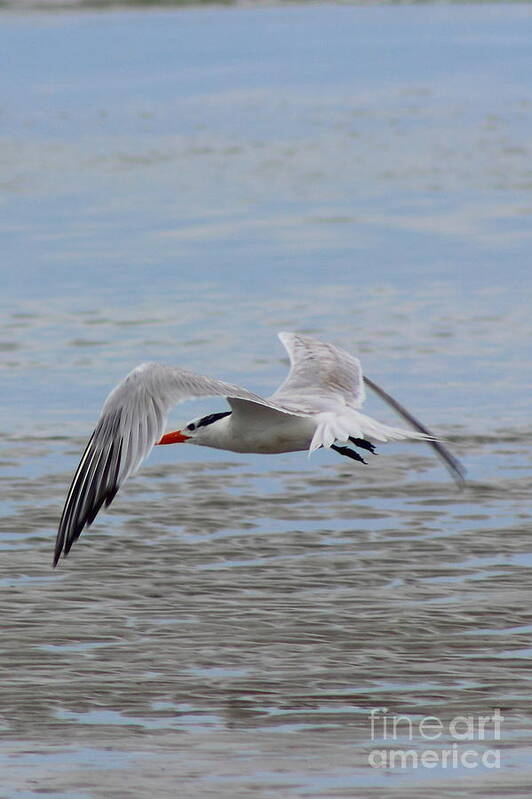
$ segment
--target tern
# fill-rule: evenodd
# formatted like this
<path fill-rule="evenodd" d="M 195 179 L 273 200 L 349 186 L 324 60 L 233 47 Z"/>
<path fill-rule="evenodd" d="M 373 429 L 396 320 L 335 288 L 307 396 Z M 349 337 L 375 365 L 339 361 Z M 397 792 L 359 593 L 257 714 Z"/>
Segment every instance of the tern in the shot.
<path fill-rule="evenodd" d="M 279 453 L 327 448 L 361 463 L 367 463 L 359 452 L 375 454 L 375 442 L 409 439 L 424 439 L 443 460 L 458 484 L 464 481 L 464 469 L 460 463 L 429 430 L 398 402 L 364 374 L 358 359 L 342 349 L 309 336 L 283 332 L 278 335 L 288 354 L 291 366 L 288 376 L 271 397 L 265 398 L 235 385 L 186 370 L 157 363 L 144 363 L 132 370 L 110 393 L 71 483 L 59 525 L 53 563 L 55 567 L 61 555 L 66 556 L 84 529 L 92 524 L 102 505 L 109 506 L 123 483 L 134 474 L 155 445 L 185 443 L 242 453 Z M 174 405 L 186 400 L 217 395 L 226 399 L 231 409 L 192 420 L 182 429 L 164 434 L 167 416 Z M 365 383 L 412 425 L 412 429 L 395 428 L 381 423 L 360 411 L 365 398 Z"/>

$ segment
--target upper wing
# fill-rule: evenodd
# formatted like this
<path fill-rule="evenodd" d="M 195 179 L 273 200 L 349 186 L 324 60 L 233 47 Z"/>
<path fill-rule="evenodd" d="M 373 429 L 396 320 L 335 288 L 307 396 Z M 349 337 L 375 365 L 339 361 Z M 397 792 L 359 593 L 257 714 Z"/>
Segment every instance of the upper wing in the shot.
<path fill-rule="evenodd" d="M 291 363 L 291 369 L 286 379 L 272 396 L 271 400 L 285 407 L 310 412 L 316 412 L 333 409 L 338 403 L 359 409 L 364 402 L 365 394 L 362 370 L 359 360 L 343 350 L 310 337 L 281 331 L 278 336 L 288 352 Z"/>
<path fill-rule="evenodd" d="M 109 395 L 104 404 L 101 415 L 77 469 L 68 493 L 58 530 L 54 558 L 54 567 L 63 551 L 65 556 L 86 525 L 90 525 L 104 503 L 109 506 L 122 483 L 135 472 L 164 432 L 167 414 L 175 404 L 188 399 L 212 396 L 220 396 L 237 399 L 256 408 L 263 406 L 281 413 L 290 412 L 259 396 L 237 386 L 180 369 L 149 362 L 134 369 Z"/>

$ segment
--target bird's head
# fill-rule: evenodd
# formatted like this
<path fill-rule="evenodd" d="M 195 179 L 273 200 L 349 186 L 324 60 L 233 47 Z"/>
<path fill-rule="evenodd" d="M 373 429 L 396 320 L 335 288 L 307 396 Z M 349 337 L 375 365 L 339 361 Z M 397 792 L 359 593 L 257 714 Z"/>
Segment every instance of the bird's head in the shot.
<path fill-rule="evenodd" d="M 211 438 L 210 425 L 225 417 L 230 415 L 230 411 L 215 413 L 192 420 L 182 429 L 165 434 L 157 443 L 161 445 L 166 444 L 183 443 L 187 442 L 200 444 Z"/>

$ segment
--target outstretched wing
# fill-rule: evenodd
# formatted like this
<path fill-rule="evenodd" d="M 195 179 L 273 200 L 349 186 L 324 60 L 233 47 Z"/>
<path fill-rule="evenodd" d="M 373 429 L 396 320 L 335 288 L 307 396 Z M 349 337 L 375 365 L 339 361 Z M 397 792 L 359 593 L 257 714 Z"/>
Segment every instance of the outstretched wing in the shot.
<path fill-rule="evenodd" d="M 414 429 L 426 437 L 426 442 L 442 460 L 452 477 L 459 486 L 463 486 L 465 482 L 465 478 L 466 470 L 462 464 L 437 438 L 431 431 L 394 398 L 368 377 L 363 377 L 366 383 L 382 400 L 388 404 L 402 417 L 411 424 Z"/>
<path fill-rule="evenodd" d="M 178 368 L 148 362 L 134 369 L 109 395 L 104 404 L 101 415 L 77 469 L 68 493 L 59 526 L 54 555 L 54 567 L 62 554 L 66 555 L 85 527 L 92 523 L 103 504 L 108 506 L 125 480 L 135 472 L 164 432 L 168 413 L 174 405 L 188 399 L 212 396 L 220 396 L 239 400 L 241 405 L 248 403 L 255 408 L 266 407 L 284 414 L 290 412 L 265 399 L 242 388 L 219 380 L 206 377 Z"/>
<path fill-rule="evenodd" d="M 286 379 L 272 396 L 271 400 L 284 407 L 309 412 L 317 412 L 333 410 L 339 406 L 347 405 L 351 408 L 360 408 L 364 402 L 365 394 L 362 370 L 359 360 L 340 348 L 320 341 L 311 337 L 282 331 L 278 336 L 288 352 L 291 364 L 291 369 Z"/>

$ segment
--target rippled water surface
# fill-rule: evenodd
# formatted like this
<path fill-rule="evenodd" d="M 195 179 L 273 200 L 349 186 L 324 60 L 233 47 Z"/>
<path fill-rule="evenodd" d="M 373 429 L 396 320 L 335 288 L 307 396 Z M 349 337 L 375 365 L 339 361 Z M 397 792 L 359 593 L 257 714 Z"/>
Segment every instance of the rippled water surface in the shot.
<path fill-rule="evenodd" d="M 309 797 L 453 797 L 528 796 L 532 775 L 530 412 L 531 115 L 530 6 L 270 7 L 39 14 L 2 12 L 0 48 L 8 67 L 0 72 L 0 229 L 2 236 L 0 463 L 1 630 L 0 747 L 1 796 L 10 797 Z M 330 453 L 247 456 L 188 447 L 158 449 L 55 571 L 50 568 L 54 536 L 69 480 L 107 392 L 132 366 L 147 359 L 182 365 L 269 393 L 285 375 L 288 361 L 274 335 L 283 328 L 313 333 L 358 353 L 368 373 L 442 435 L 468 468 L 468 484 L 460 491 L 424 445 L 388 444 L 366 467 Z M 416 754 L 454 748 L 457 756 L 474 749 L 477 762 L 378 768 L 374 750 L 412 749 Z M 457 735 L 469 722 L 498 712 L 503 716 L 501 738 Z M 175 425 L 224 404 L 215 401 L 176 408 Z M 418 723 L 428 715 L 442 724 L 438 739 L 423 738 Z M 397 738 L 385 737 L 382 718 L 404 717 Z M 390 412 L 370 397 L 367 411 L 390 421 Z M 481 756 L 496 749 L 498 765 Z"/>

